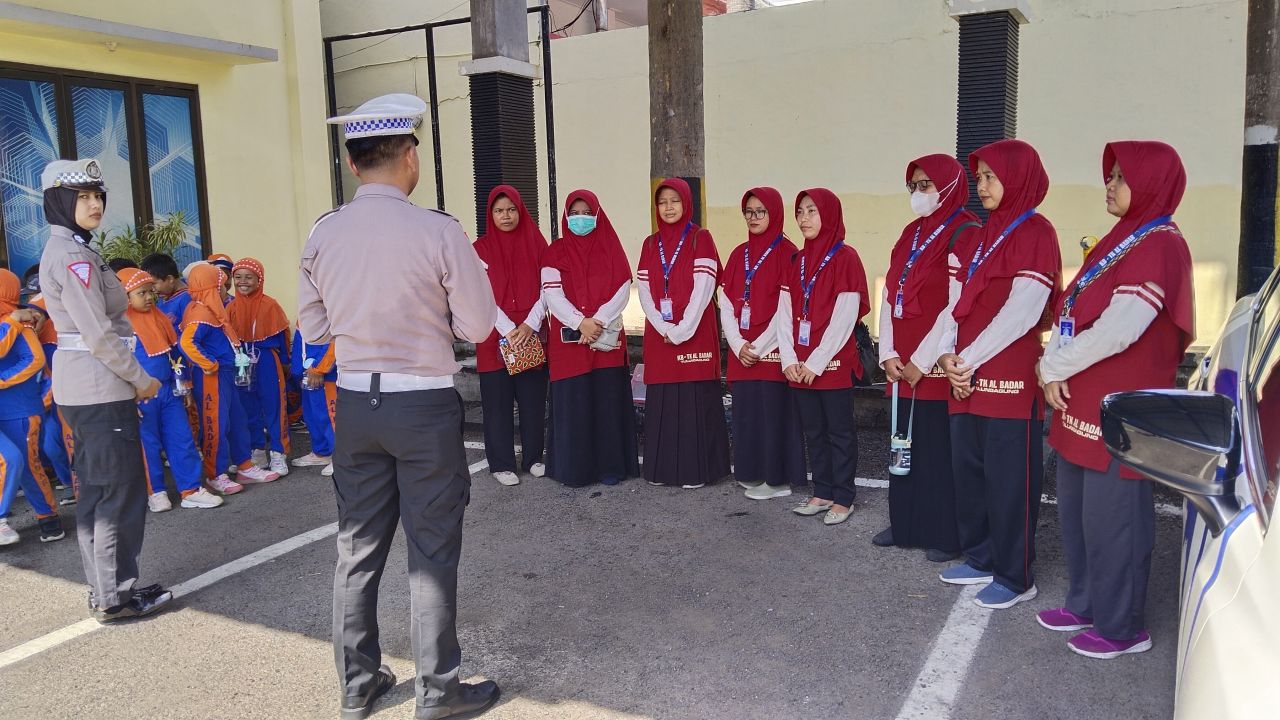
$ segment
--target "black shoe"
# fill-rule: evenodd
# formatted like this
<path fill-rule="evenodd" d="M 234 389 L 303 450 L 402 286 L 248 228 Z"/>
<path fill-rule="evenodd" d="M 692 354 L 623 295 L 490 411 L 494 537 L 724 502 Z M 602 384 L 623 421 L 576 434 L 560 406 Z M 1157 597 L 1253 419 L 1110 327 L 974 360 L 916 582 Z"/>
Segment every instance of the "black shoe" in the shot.
<path fill-rule="evenodd" d="M 128 619 L 141 618 L 158 612 L 173 599 L 172 592 L 156 586 L 150 586 L 135 591 L 129 602 L 123 605 L 105 609 L 93 608 L 93 616 L 100 624 L 107 624 Z"/>
<path fill-rule="evenodd" d="M 500 689 L 494 681 L 486 681 L 478 684 L 460 684 L 458 694 L 441 704 L 428 707 L 418 706 L 415 716 L 416 720 L 437 720 L 473 718 L 490 709 L 500 698 Z"/>
<path fill-rule="evenodd" d="M 57 516 L 50 517 L 38 520 L 40 532 L 40 539 L 42 543 L 46 543 L 56 541 L 65 538 L 66 534 L 60 520 Z"/>
<path fill-rule="evenodd" d="M 362 720 L 372 713 L 374 703 L 396 685 L 396 678 L 388 666 L 382 665 L 374 681 L 364 695 L 342 698 L 340 717 L 344 720 Z"/>
<path fill-rule="evenodd" d="M 935 549 L 929 549 L 926 553 L 926 557 L 928 561 L 938 563 L 951 561 L 960 557 L 960 553 L 943 551 Z"/>
<path fill-rule="evenodd" d="M 872 541 L 873 545 L 880 547 L 890 547 L 895 545 L 893 535 L 892 529 L 890 526 L 873 537 Z"/>

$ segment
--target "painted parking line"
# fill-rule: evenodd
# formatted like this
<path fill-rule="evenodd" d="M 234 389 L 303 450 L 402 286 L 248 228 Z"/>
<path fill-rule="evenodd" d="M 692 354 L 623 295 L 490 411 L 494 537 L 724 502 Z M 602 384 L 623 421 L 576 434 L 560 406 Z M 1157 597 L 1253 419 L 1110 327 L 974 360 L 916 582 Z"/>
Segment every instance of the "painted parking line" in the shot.
<path fill-rule="evenodd" d="M 973 601 L 981 586 L 966 586 L 960 591 L 943 628 L 936 638 L 924 665 L 912 685 L 911 690 L 896 716 L 898 720 L 937 720 L 950 717 L 958 694 L 993 612 L 979 607 Z"/>
<path fill-rule="evenodd" d="M 339 524 L 334 522 L 297 535 L 236 559 L 170 588 L 176 598 L 192 594 L 224 580 L 271 561 L 295 550 L 336 535 Z M 68 625 L 4 651 L 0 653 L 0 670 L 70 641 L 105 628 L 94 619 L 86 619 Z M 488 467 L 487 459 L 470 464 L 468 471 L 472 475 Z"/>

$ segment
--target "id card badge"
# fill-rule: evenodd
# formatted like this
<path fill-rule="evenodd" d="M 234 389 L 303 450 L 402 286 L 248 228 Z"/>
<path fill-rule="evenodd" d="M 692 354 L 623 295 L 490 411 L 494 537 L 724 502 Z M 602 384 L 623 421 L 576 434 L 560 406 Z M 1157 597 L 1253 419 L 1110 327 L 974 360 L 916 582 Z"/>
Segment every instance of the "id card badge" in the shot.
<path fill-rule="evenodd" d="M 751 310 L 750 305 L 744 304 L 741 310 L 739 324 L 740 329 L 745 330 L 749 329 L 751 324 Z"/>
<path fill-rule="evenodd" d="M 1074 318 L 1067 316 L 1063 316 L 1059 318 L 1059 346 L 1064 347 L 1070 344 L 1074 337 Z"/>
<path fill-rule="evenodd" d="M 893 311 L 894 318 L 899 319 L 903 319 L 904 309 L 904 292 L 900 289 L 896 293 Z"/>
<path fill-rule="evenodd" d="M 674 318 L 672 299 L 668 297 L 665 297 L 660 300 L 660 310 L 663 321 L 672 322 Z"/>
<path fill-rule="evenodd" d="M 801 320 L 799 324 L 798 340 L 798 344 L 806 347 L 810 345 L 811 326 L 811 322 L 807 320 Z"/>

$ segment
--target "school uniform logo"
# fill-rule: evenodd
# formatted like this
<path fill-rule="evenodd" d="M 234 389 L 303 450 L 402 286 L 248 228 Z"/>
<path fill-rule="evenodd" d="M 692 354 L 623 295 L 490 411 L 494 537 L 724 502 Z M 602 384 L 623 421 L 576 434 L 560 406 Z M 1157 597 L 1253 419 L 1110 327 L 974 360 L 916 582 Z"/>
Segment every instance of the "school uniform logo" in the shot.
<path fill-rule="evenodd" d="M 1101 429 L 1098 425 L 1081 420 L 1064 412 L 1059 414 L 1061 419 L 1061 425 L 1068 431 L 1087 440 L 1096 441 L 1101 438 Z"/>
<path fill-rule="evenodd" d="M 1024 391 L 1025 387 L 1025 382 L 1020 380 L 995 380 L 982 378 L 978 378 L 975 389 L 975 392 L 995 394 L 1018 394 Z"/>
<path fill-rule="evenodd" d="M 689 353 L 677 355 L 676 358 L 677 362 L 684 364 L 710 362 L 712 359 L 712 352 L 700 352 L 698 353 Z"/>

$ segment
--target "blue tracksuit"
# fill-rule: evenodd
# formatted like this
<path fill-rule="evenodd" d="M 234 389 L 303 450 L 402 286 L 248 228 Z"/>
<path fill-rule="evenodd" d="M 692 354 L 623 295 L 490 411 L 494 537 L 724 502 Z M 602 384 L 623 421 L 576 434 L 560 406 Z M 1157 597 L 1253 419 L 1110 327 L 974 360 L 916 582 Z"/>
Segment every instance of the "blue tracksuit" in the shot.
<path fill-rule="evenodd" d="M 5 485 L 0 491 L 0 517 L 8 517 L 19 483 L 39 519 L 56 517 L 56 502 L 50 481 L 39 459 L 40 429 L 43 412 L 42 373 L 44 366 L 44 352 L 33 330 L 7 322 L 0 323 L 0 350 L 4 351 L 0 361 L 0 434 L 9 442 L 0 449 L 0 454 L 10 452 L 3 457 Z M 17 482 L 10 481 L 11 467 L 16 469 Z"/>
<path fill-rule="evenodd" d="M 258 359 L 252 384 L 248 387 L 237 387 L 246 418 L 251 447 L 287 454 L 289 450 L 289 437 L 285 395 L 286 389 L 286 359 L 289 355 L 286 330 L 256 342 L 244 342 L 246 350 L 252 356 L 256 350 Z"/>
<path fill-rule="evenodd" d="M 235 350 L 222 328 L 194 321 L 184 328 L 180 340 L 182 352 L 195 369 L 192 373 L 193 391 L 200 406 L 201 447 L 204 455 L 204 469 L 207 476 L 212 478 L 225 473 L 231 464 L 242 468 L 247 467 L 251 458 L 251 448 L 248 435 L 248 425 L 235 383 Z M 203 372 L 216 368 L 214 375 Z"/>
<path fill-rule="evenodd" d="M 70 460 L 71 432 L 62 421 L 57 405 L 53 400 L 51 371 L 53 354 L 57 349 L 56 343 L 45 343 L 42 345 L 46 359 L 45 365 L 46 369 L 41 382 L 44 410 L 41 428 L 40 449 L 53 468 L 56 476 L 61 483 L 69 488 L 74 488 L 74 480 Z"/>
<path fill-rule="evenodd" d="M 334 448 L 334 432 L 333 419 L 336 408 L 336 391 L 337 371 L 332 350 L 332 344 L 310 345 L 304 343 L 299 330 L 294 337 L 291 361 L 291 375 L 300 381 L 309 370 L 323 372 L 324 384 L 319 388 L 312 390 L 301 388 L 303 417 L 311 437 L 312 452 L 319 456 L 331 456 Z"/>
<path fill-rule="evenodd" d="M 181 332 L 180 324 L 186 309 L 192 300 L 189 290 L 183 287 L 167 298 L 158 301 L 156 307 L 171 320 L 177 333 Z"/>
<path fill-rule="evenodd" d="M 144 370 L 162 384 L 157 397 L 139 404 L 141 418 L 140 429 L 146 469 L 152 493 L 165 492 L 164 469 L 161 452 L 167 457 L 178 490 L 184 496 L 198 491 L 201 487 L 202 465 L 191 432 L 184 399 L 173 394 L 175 383 L 174 362 L 180 362 L 185 379 L 192 379 L 191 364 L 182 357 L 176 345 L 155 355 L 149 355 L 140 340 L 135 348 L 135 355 Z"/>

